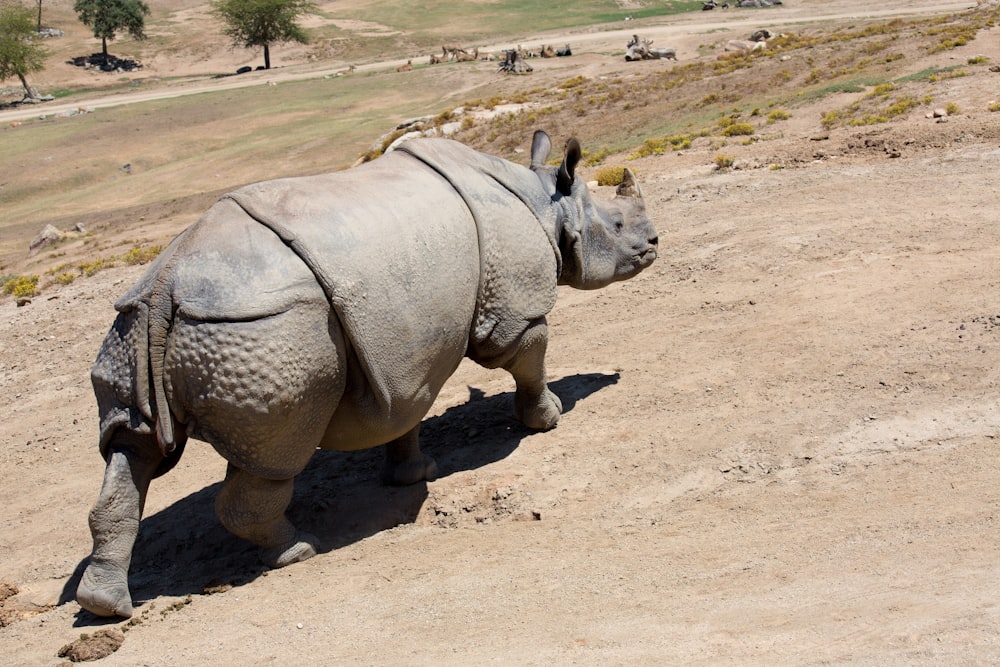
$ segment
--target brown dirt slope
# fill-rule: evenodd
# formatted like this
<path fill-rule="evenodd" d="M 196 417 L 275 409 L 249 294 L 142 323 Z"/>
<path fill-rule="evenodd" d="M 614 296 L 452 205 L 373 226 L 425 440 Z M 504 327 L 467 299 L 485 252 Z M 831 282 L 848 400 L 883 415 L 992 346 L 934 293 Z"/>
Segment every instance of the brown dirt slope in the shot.
<path fill-rule="evenodd" d="M 225 533 L 212 513 L 213 495 L 226 466 L 208 446 L 192 442 L 176 470 L 153 483 L 130 577 L 138 608 L 132 622 L 102 624 L 68 600 L 91 542 L 85 520 L 103 474 L 88 370 L 113 315 L 112 302 L 142 273 L 142 267 L 119 268 L 45 293 L 25 307 L 0 301 L 0 383 L 7 410 L 0 428 L 0 578 L 11 595 L 0 601 L 0 655 L 11 665 L 57 664 L 59 649 L 108 625 L 124 632 L 124 643 L 100 664 L 731 664 L 974 665 L 1000 663 L 1000 464 L 996 453 L 1000 434 L 1000 114 L 987 111 L 1000 79 L 984 68 L 972 76 L 942 80 L 934 95 L 960 109 L 940 122 L 920 112 L 877 126 L 821 128 L 828 101 L 796 111 L 766 142 L 709 144 L 636 160 L 649 210 L 660 231 L 662 257 L 639 278 L 596 292 L 563 291 L 550 320 L 549 379 L 567 409 L 557 428 L 543 433 L 526 432 L 511 416 L 512 384 L 504 374 L 464 364 L 443 391 L 422 433 L 443 474 L 436 482 L 395 490 L 378 485 L 379 452 L 319 453 L 299 480 L 290 514 L 327 547 L 317 558 L 282 570 L 264 571 L 250 546 Z M 1000 44 L 982 39 L 942 57 L 962 62 L 980 51 L 1000 64 Z M 718 172 L 712 162 L 719 151 L 733 154 L 737 168 Z"/>

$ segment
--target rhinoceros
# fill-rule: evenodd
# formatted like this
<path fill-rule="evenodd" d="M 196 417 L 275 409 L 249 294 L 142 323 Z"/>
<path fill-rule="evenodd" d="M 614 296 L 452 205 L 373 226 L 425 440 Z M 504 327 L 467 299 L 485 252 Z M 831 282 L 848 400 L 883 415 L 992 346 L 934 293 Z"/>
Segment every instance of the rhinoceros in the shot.
<path fill-rule="evenodd" d="M 385 445 L 384 481 L 403 484 L 435 479 L 436 464 L 419 450 L 419 426 L 443 385 L 465 356 L 488 368 L 504 368 L 515 378 L 514 415 L 532 429 L 551 429 L 560 417 L 561 401 L 546 385 L 547 314 L 553 308 L 559 284 L 589 290 L 634 276 L 656 259 L 658 241 L 633 173 L 627 169 L 613 201 L 595 202 L 575 171 L 582 154 L 578 140 L 568 140 L 560 167 L 546 166 L 551 139 L 541 130 L 533 137 L 529 169 L 445 139 L 414 139 L 375 161 L 338 173 L 260 182 L 227 194 L 169 244 L 138 282 L 116 304 L 118 315 L 101 347 L 91 374 L 99 409 L 99 449 L 106 462 L 103 484 L 89 519 L 94 546 L 77 591 L 79 605 L 98 615 L 129 617 L 134 611 L 126 577 L 149 483 L 175 466 L 189 437 L 208 442 L 229 462 L 215 510 L 226 529 L 259 545 L 264 563 L 279 568 L 315 555 L 318 541 L 285 518 L 295 479 L 317 448 L 351 451 Z"/>

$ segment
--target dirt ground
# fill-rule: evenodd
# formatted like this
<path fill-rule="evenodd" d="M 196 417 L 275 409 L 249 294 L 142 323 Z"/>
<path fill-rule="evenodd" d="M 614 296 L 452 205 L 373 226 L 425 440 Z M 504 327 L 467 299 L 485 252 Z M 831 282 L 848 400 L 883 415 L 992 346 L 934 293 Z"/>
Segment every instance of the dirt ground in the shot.
<path fill-rule="evenodd" d="M 919 114 L 889 125 L 818 132 L 819 109 L 795 114 L 782 137 L 737 154 L 737 169 L 716 172 L 704 151 L 685 151 L 636 161 L 650 214 L 660 232 L 661 257 L 639 277 L 593 293 L 563 289 L 550 319 L 549 376 L 566 409 L 557 428 L 531 433 L 512 419 L 512 383 L 506 375 L 465 363 L 446 386 L 421 432 L 442 473 L 433 483 L 389 490 L 377 482 L 382 452 L 319 452 L 297 483 L 290 516 L 321 539 L 324 551 L 309 561 L 270 572 L 257 563 L 255 548 L 225 532 L 211 509 L 225 463 L 209 446 L 192 441 L 175 471 L 153 482 L 129 577 L 137 613 L 130 622 L 102 621 L 81 610 L 71 598 L 91 541 L 86 521 L 103 473 L 89 368 L 115 313 L 111 303 L 141 275 L 144 267 L 118 268 L 46 293 L 25 307 L 0 302 L 0 386 L 7 410 L 0 428 L 0 578 L 20 590 L 0 606 L 0 654 L 7 665 L 57 665 L 59 649 L 83 634 L 114 627 L 125 633 L 122 645 L 100 665 L 263 664 L 729 664 L 1000 665 L 1000 134 L 1000 114 L 985 110 L 1000 94 L 1000 75 L 953 80 L 951 96 L 965 111 L 939 122 Z M 968 47 L 1000 62 L 996 38 Z M 843 12 L 869 4 L 843 1 Z"/>

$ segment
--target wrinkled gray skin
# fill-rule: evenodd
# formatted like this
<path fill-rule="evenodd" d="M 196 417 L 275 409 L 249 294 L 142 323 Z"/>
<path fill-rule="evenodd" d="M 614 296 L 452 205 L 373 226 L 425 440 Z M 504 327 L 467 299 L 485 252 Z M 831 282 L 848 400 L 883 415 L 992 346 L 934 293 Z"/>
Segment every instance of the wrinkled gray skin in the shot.
<path fill-rule="evenodd" d="M 634 276 L 656 258 L 657 238 L 630 170 L 612 203 L 595 203 L 574 171 L 582 153 L 578 142 L 570 139 L 560 168 L 544 165 L 552 145 L 544 132 L 535 133 L 530 170 L 442 139 L 416 140 L 369 164 L 338 174 L 264 182 L 227 195 L 171 243 L 136 286 L 115 305 L 120 312 L 91 371 L 101 418 L 101 452 L 108 463 L 99 497 L 89 517 L 94 547 L 76 595 L 81 606 L 97 615 L 130 617 L 133 611 L 127 573 L 149 482 L 176 464 L 188 436 L 208 441 L 230 463 L 215 508 L 226 529 L 261 546 L 263 562 L 277 568 L 314 556 L 318 540 L 294 527 L 285 516 L 295 479 L 317 447 L 346 451 L 386 445 L 385 481 L 394 485 L 434 479 L 436 466 L 418 447 L 419 425 L 443 385 L 465 355 L 488 368 L 506 368 L 516 381 L 515 413 L 529 428 L 548 429 L 556 424 L 563 406 L 545 384 L 546 315 L 554 304 L 557 283 L 590 290 Z"/>

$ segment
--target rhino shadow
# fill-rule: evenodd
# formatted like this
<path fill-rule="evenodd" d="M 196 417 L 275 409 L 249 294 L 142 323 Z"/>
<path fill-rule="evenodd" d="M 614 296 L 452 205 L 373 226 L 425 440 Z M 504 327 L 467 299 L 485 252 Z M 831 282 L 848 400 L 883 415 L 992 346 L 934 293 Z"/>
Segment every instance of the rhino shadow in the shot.
<path fill-rule="evenodd" d="M 208 486 L 143 519 L 133 552 L 129 583 L 138 616 L 148 609 L 144 604 L 156 598 L 215 593 L 252 582 L 270 569 L 260 563 L 256 546 L 227 532 L 214 513 L 214 502 L 221 482 Z M 403 487 L 385 487 L 380 480 L 383 457 L 382 447 L 349 453 L 318 450 L 297 478 L 288 516 L 294 524 L 319 538 L 322 554 L 354 543 L 392 527 L 415 521 L 429 493 L 425 482 Z M 421 423 L 422 448 L 438 462 L 439 478 L 488 465 L 509 456 L 532 431 L 513 418 L 513 392 L 490 396 L 471 386 L 469 400 Z M 619 374 L 590 373 L 568 376 L 548 384 L 561 399 L 564 414 L 572 410 L 578 401 L 618 381 Z M 64 586 L 59 604 L 74 600 L 76 588 L 90 557 L 82 560 Z M 122 619 L 102 619 L 80 609 L 75 626 L 117 623 Z"/>

